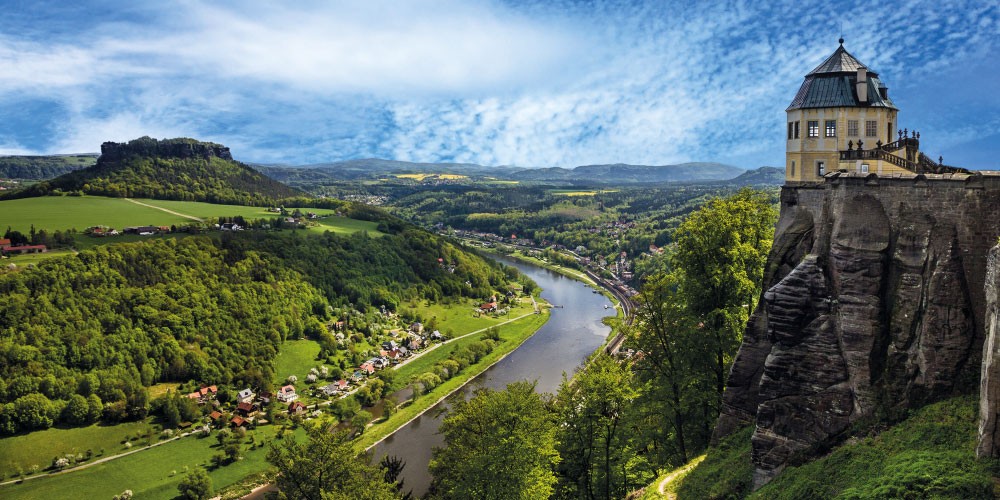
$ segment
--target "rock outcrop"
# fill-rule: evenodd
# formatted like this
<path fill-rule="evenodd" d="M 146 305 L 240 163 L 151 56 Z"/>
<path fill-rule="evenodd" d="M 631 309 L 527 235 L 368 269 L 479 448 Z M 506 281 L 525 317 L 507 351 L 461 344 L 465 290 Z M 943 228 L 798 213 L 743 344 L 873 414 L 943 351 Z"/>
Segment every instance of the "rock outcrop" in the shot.
<path fill-rule="evenodd" d="M 816 187 L 783 187 L 781 216 L 765 276 L 765 293 L 750 320 L 730 377 L 715 437 L 721 437 L 748 423 L 757 424 L 752 439 L 756 486 L 764 484 L 785 468 L 835 444 L 859 421 L 896 418 L 908 410 L 959 392 L 973 392 L 977 386 L 984 335 L 986 255 L 1000 233 L 1000 176 L 952 175 L 885 178 L 841 174 Z M 1000 380 L 994 391 L 1000 401 Z M 996 368 L 1000 377 L 1000 348 Z"/>
<path fill-rule="evenodd" d="M 985 326 L 987 336 L 983 351 L 980 391 L 980 409 L 977 452 L 977 457 L 1000 457 L 1000 337 L 1000 286 L 1000 246 L 996 246 L 989 252 L 985 287 L 987 306 L 985 318 Z"/>
<path fill-rule="evenodd" d="M 218 144 L 183 138 L 158 140 L 147 136 L 124 143 L 104 142 L 101 146 L 101 156 L 98 163 L 111 163 L 120 161 L 132 155 L 166 158 L 200 158 L 207 159 L 215 157 L 225 160 L 233 160 L 229 147 Z"/>

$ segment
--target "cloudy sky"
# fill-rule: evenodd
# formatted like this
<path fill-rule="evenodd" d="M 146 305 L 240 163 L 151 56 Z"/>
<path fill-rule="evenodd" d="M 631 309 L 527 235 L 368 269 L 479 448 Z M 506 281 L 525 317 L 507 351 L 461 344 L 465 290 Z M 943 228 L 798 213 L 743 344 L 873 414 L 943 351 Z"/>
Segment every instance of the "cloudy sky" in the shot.
<path fill-rule="evenodd" d="M 224 143 L 243 161 L 302 164 L 371 157 L 424 162 L 450 161 L 523 166 L 570 166 L 601 163 L 667 164 L 688 161 L 720 161 L 748 168 L 784 164 L 784 112 L 806 73 L 834 51 L 842 33 L 848 50 L 882 76 L 901 111 L 900 126 L 922 131 L 922 149 L 955 165 L 1000 170 L 1000 4 L 994 0 L 865 2 L 579 1 L 398 0 L 320 1 L 82 1 L 0 0 L 0 154 L 95 152 L 104 140 L 124 141 L 144 135 L 160 138 L 184 136 Z"/>

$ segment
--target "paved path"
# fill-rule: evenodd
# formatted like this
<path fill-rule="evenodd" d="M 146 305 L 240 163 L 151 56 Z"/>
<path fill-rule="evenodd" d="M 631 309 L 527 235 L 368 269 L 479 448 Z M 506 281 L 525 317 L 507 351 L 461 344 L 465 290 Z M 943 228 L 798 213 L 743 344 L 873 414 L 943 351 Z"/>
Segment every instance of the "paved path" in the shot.
<path fill-rule="evenodd" d="M 127 201 L 135 204 L 162 211 L 167 213 L 185 218 L 199 222 L 203 222 L 203 220 L 199 218 L 164 208 L 137 201 L 133 199 L 127 198 L 123 198 Z"/>

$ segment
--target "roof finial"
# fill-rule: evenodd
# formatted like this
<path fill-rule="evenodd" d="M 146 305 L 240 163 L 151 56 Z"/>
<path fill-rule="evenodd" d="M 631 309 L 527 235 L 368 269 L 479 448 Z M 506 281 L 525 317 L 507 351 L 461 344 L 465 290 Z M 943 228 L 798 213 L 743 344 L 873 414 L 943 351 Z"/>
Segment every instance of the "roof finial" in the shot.
<path fill-rule="evenodd" d="M 841 37 L 840 39 L 839 37 L 839 41 L 838 39 L 840 45 L 843 46 L 844 42 L 845 41 L 843 37 Z"/>

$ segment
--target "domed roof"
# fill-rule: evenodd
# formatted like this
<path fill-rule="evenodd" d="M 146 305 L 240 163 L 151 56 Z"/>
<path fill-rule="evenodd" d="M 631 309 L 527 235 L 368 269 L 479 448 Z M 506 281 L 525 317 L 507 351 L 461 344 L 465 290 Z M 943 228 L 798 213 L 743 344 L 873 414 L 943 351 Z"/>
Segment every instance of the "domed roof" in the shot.
<path fill-rule="evenodd" d="M 798 109 L 840 107 L 880 107 L 897 109 L 886 93 L 887 86 L 879 79 L 878 74 L 870 69 L 847 51 L 843 46 L 842 38 L 836 51 L 807 75 L 798 92 L 786 111 Z M 860 68 L 867 69 L 867 102 L 860 102 L 857 93 L 857 73 Z"/>

